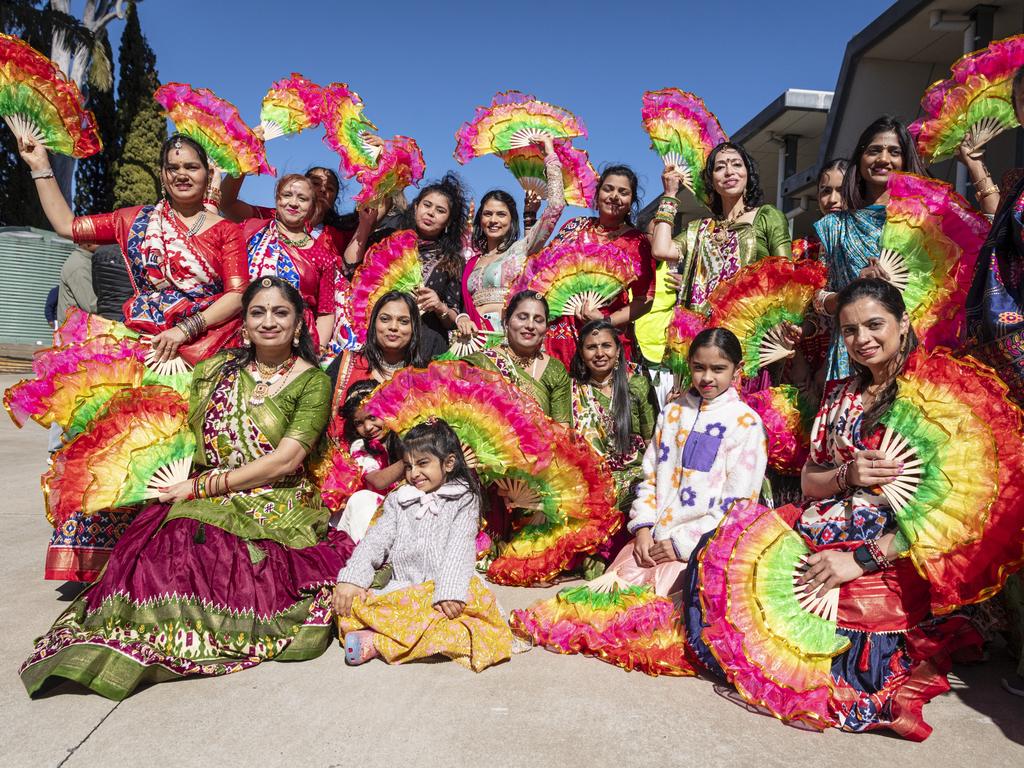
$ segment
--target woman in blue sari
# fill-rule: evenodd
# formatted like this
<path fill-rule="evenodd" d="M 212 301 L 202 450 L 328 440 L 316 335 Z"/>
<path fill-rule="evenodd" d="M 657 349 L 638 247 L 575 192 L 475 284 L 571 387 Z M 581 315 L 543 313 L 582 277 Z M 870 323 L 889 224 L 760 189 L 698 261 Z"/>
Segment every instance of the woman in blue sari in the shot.
<path fill-rule="evenodd" d="M 924 174 L 924 169 L 911 136 L 903 124 L 889 117 L 882 117 L 870 124 L 859 138 L 843 182 L 842 192 L 845 210 L 829 214 L 814 224 L 822 246 L 822 256 L 828 268 L 828 287 L 815 298 L 815 307 L 819 314 L 834 315 L 836 294 L 858 277 L 887 277 L 877 264 L 888 196 L 887 184 L 889 173 L 896 171 Z M 850 376 L 849 361 L 843 344 L 837 335 L 833 334 L 827 361 L 827 381 Z"/>

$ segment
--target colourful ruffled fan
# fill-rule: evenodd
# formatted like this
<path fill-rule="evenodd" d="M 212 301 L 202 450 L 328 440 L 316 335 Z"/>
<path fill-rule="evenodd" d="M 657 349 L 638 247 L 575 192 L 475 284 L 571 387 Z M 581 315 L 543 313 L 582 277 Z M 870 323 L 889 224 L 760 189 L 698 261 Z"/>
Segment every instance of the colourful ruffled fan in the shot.
<path fill-rule="evenodd" d="M 368 249 L 363 261 L 353 277 L 352 302 L 353 326 L 361 343 L 365 342 L 370 316 L 377 300 L 387 292 L 396 291 L 411 293 L 422 283 L 422 273 L 416 232 L 412 230 L 402 230 L 391 235 Z"/>
<path fill-rule="evenodd" d="M 833 590 L 823 599 L 807 597 L 806 588 L 796 582 L 805 567 L 805 559 L 810 553 L 804 541 L 778 513 L 750 503 L 738 503 L 730 511 L 698 558 L 704 623 L 703 638 L 737 692 L 750 704 L 767 711 L 785 722 L 798 722 L 817 730 L 836 725 L 830 704 L 833 688 L 831 666 L 833 658 L 848 648 L 851 641 L 837 634 L 835 620 L 818 614 L 834 614 L 839 589 Z"/>
<path fill-rule="evenodd" d="M 195 88 L 188 84 L 170 83 L 158 87 L 153 98 L 163 107 L 168 118 L 175 124 L 176 130 L 200 144 L 219 169 L 235 177 L 247 174 L 263 174 L 276 175 L 276 171 L 267 163 L 264 143 L 243 120 L 236 108 L 207 89 Z"/>
<path fill-rule="evenodd" d="M 695 672 L 686 657 L 685 644 L 678 612 L 669 598 L 659 597 L 649 585 L 628 585 L 620 582 L 614 574 L 609 573 L 583 585 L 564 589 L 552 598 L 537 602 L 529 608 L 511 612 L 510 625 L 516 634 L 551 651 L 567 654 L 579 653 L 594 656 L 630 671 L 636 669 L 652 675 L 692 676 Z"/>
<path fill-rule="evenodd" d="M 366 141 L 367 135 L 377 127 L 363 115 L 363 103 L 358 94 L 350 89 L 346 83 L 332 83 L 324 88 L 324 103 L 323 122 L 326 132 L 324 139 L 325 144 L 339 154 L 342 172 L 350 178 L 362 170 L 375 167 L 381 152 L 380 148 Z"/>
<path fill-rule="evenodd" d="M 0 33 L 0 114 L 15 136 L 41 144 L 51 151 L 79 158 L 89 157 L 101 149 L 101 142 L 93 113 L 84 107 L 84 100 L 79 90 L 52 61 L 18 38 Z"/>
<path fill-rule="evenodd" d="M 547 135 L 556 138 L 569 139 L 587 134 L 582 122 L 567 110 L 538 100 L 532 96 L 513 90 L 496 94 L 488 107 L 478 107 L 473 120 L 465 123 L 456 133 L 456 146 L 454 157 L 463 165 L 473 158 L 493 153 L 502 154 L 513 149 L 524 148 Z"/>
<path fill-rule="evenodd" d="M 339 444 L 333 444 L 314 472 L 317 477 L 317 483 L 325 506 L 333 512 L 342 512 L 347 501 L 361 486 L 363 473 L 347 449 Z"/>
<path fill-rule="evenodd" d="M 138 332 L 131 330 L 122 322 L 107 319 L 99 315 L 88 313 L 76 307 L 72 307 L 68 311 L 64 321 L 54 333 L 54 347 L 59 347 L 74 343 L 81 343 L 102 336 L 108 336 L 117 339 L 126 338 L 139 339 Z"/>
<path fill-rule="evenodd" d="M 573 147 L 570 141 L 556 140 L 554 146 L 561 165 L 565 199 L 567 204 L 578 207 L 592 208 L 597 187 L 598 175 L 590 162 L 588 153 L 584 150 Z M 547 183 L 543 149 L 533 144 L 524 147 L 510 150 L 499 155 L 525 191 L 536 193 L 543 198 L 547 191 Z"/>
<path fill-rule="evenodd" d="M 707 108 L 702 99 L 693 94 L 674 88 L 667 88 L 657 91 L 649 91 L 644 94 L 642 108 L 642 124 L 651 139 L 653 148 L 667 166 L 675 166 L 683 175 L 685 185 L 699 201 L 705 201 L 707 196 L 702 175 L 707 158 L 715 146 L 728 140 L 717 119 Z"/>
<path fill-rule="evenodd" d="M 396 136 L 391 140 L 384 142 L 375 167 L 363 169 L 357 173 L 356 178 L 362 186 L 361 191 L 354 197 L 355 202 L 364 206 L 374 206 L 386 198 L 403 190 L 408 186 L 418 184 L 425 172 L 425 165 L 421 151 L 414 139 L 403 136 Z"/>
<path fill-rule="evenodd" d="M 905 462 L 901 477 L 879 488 L 895 510 L 897 524 L 910 546 L 910 554 L 917 568 L 929 581 L 934 613 L 946 613 L 962 605 L 986 599 L 1000 589 L 1007 575 L 1024 564 L 1024 540 L 1019 536 L 1024 524 L 1024 452 L 1021 411 L 1006 398 L 1007 389 L 991 370 L 970 360 L 957 360 L 944 351 L 914 356 L 899 379 L 899 396 L 881 422 L 886 426 L 880 448 L 889 458 Z"/>
<path fill-rule="evenodd" d="M 476 470 L 483 483 L 494 483 L 512 507 L 535 506 L 544 512 L 547 524 L 523 527 L 491 565 L 487 575 L 500 583 L 524 585 L 548 580 L 565 568 L 575 554 L 596 549 L 621 525 L 621 515 L 614 509 L 614 492 L 609 474 L 593 451 L 566 428 L 550 420 L 536 404 L 498 374 L 457 362 L 432 362 L 426 370 L 402 369 L 368 399 L 364 407 L 399 434 L 432 416 L 445 420 L 475 457 Z"/>
<path fill-rule="evenodd" d="M 795 386 L 782 385 L 745 395 L 744 400 L 761 418 L 768 437 L 768 465 L 779 473 L 792 475 L 800 473 L 809 455 L 810 433 L 815 414 L 812 407 Z"/>
<path fill-rule="evenodd" d="M 671 370 L 675 378 L 674 388 L 678 391 L 684 391 L 689 388 L 691 381 L 688 362 L 688 356 L 690 344 L 697 334 L 706 327 L 707 321 L 706 317 L 677 304 L 667 329 L 666 342 L 663 360 L 664 364 Z"/>
<path fill-rule="evenodd" d="M 267 141 L 281 136 L 297 134 L 303 130 L 320 124 L 322 120 L 324 97 L 320 86 L 297 73 L 293 73 L 290 77 L 281 79 L 273 84 L 263 99 L 260 116 L 260 125 L 263 131 L 263 140 Z"/>
<path fill-rule="evenodd" d="M 586 305 L 596 309 L 613 301 L 637 275 L 637 266 L 626 252 L 614 245 L 587 242 L 553 244 L 531 257 L 508 291 L 510 297 L 523 290 L 534 290 L 544 295 L 549 305 L 549 315 L 552 319 L 562 315 L 573 315 L 580 308 Z"/>
<path fill-rule="evenodd" d="M 158 385 L 123 391 L 114 396 L 89 431 L 73 440 L 54 454 L 52 465 L 42 478 L 48 519 L 57 527 L 79 510 L 88 515 L 107 509 L 134 505 L 159 495 L 159 486 L 186 480 L 196 444 L 187 424 L 188 400 L 172 389 Z"/>
<path fill-rule="evenodd" d="M 894 173 L 889 175 L 888 188 L 891 195 L 886 207 L 886 222 L 882 233 L 879 265 L 886 270 L 891 282 L 901 290 L 913 326 L 922 344 L 929 350 L 938 346 L 957 347 L 964 329 L 966 294 L 971 283 L 978 254 L 988 234 L 990 223 L 947 184 L 942 181 L 910 174 Z"/>
<path fill-rule="evenodd" d="M 933 163 L 952 156 L 962 143 L 968 151 L 976 151 L 997 135 L 1018 125 L 1012 103 L 1012 80 L 1018 69 L 1024 65 L 1024 35 L 1017 35 L 990 44 L 985 48 L 962 57 L 951 67 L 952 77 L 930 87 L 921 102 L 925 115 L 908 128 L 915 137 L 919 151 L 926 160 Z"/>
<path fill-rule="evenodd" d="M 806 261 L 797 263 L 783 257 L 771 257 L 744 267 L 731 278 L 716 287 L 709 299 L 712 309 L 709 325 L 725 327 L 737 335 L 744 350 L 744 374 L 752 378 L 764 367 L 789 356 L 791 350 L 785 341 L 783 326 L 786 321 L 800 326 L 816 291 L 824 287 L 827 273 L 825 265 Z"/>

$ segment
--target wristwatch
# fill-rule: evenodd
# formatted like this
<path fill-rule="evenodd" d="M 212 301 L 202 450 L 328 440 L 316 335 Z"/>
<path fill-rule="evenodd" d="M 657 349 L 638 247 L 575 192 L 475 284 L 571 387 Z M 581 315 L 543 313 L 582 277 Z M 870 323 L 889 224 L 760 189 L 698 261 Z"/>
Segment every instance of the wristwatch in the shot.
<path fill-rule="evenodd" d="M 875 560 L 867 546 L 860 546 L 853 551 L 854 558 L 858 565 L 867 573 L 873 572 L 879 569 L 879 565 Z"/>

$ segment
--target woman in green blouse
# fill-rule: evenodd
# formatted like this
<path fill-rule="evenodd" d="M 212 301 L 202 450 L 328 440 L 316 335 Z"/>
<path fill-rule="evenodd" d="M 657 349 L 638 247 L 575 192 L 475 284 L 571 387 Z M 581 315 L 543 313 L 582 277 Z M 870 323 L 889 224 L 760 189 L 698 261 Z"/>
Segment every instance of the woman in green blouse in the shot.
<path fill-rule="evenodd" d="M 548 328 L 548 305 L 542 294 L 529 290 L 519 292 L 511 298 L 503 314 L 506 339 L 501 345 L 478 352 L 465 358 L 466 362 L 479 368 L 499 372 L 505 379 L 537 401 L 545 413 L 555 421 L 566 424 L 571 422 L 570 388 L 569 377 L 563 364 L 545 352 L 544 343 Z"/>
<path fill-rule="evenodd" d="M 650 382 L 636 369 L 630 369 L 625 359 L 624 349 L 615 327 L 605 319 L 590 321 L 581 329 L 576 351 L 570 365 L 572 417 L 573 428 L 606 460 L 614 478 L 619 508 L 626 512 L 632 502 L 634 488 L 642 476 L 642 458 L 654 429 L 656 415 Z"/>
<path fill-rule="evenodd" d="M 243 348 L 224 351 L 198 364 L 194 369 L 188 423 L 196 444 L 194 478 L 164 488 L 159 500 L 141 511 L 122 536 L 101 576 L 64 611 L 21 668 L 21 678 L 32 695 L 50 678 L 69 678 L 108 698 L 122 700 L 141 684 L 197 675 L 216 676 L 245 669 L 267 660 L 306 660 L 320 655 L 332 640 L 331 592 L 337 573 L 355 546 L 347 534 L 327 529 L 328 513 L 305 468 L 306 457 L 319 439 L 329 416 L 331 382 L 317 365 L 317 352 L 303 320 L 303 302 L 297 290 L 279 277 L 265 277 L 250 284 L 242 297 Z"/>
<path fill-rule="evenodd" d="M 693 221 L 676 238 L 672 238 L 672 224 L 678 208 L 677 196 L 684 177 L 675 167 L 667 167 L 663 175 L 664 194 L 655 218 L 652 252 L 656 259 L 677 264 L 676 275 L 669 275 L 668 284 L 679 289 L 679 300 L 686 307 L 705 314 L 709 311 L 708 298 L 718 283 L 731 277 L 743 267 L 769 256 L 791 256 L 791 238 L 788 221 L 783 213 L 773 206 L 765 204 L 755 162 L 740 145 L 726 142 L 717 146 L 709 155 L 703 173 L 705 188 L 710 190 L 708 203 L 713 216 Z"/>

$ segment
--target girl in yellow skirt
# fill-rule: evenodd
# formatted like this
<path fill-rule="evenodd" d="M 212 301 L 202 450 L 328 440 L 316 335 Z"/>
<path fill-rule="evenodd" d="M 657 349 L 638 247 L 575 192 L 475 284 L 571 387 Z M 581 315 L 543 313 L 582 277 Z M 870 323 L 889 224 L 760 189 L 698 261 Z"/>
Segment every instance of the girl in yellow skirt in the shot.
<path fill-rule="evenodd" d="M 512 634 L 499 609 L 496 598 L 475 575 L 475 541 L 479 526 L 480 484 L 468 468 L 456 434 L 444 421 L 433 419 L 410 429 L 401 445 L 407 483 L 387 495 L 380 518 L 373 524 L 339 573 L 332 600 L 349 665 L 358 665 L 380 655 L 387 663 L 399 663 L 441 654 L 477 672 L 511 657 Z M 375 573 L 386 561 L 393 569 L 393 577 L 384 589 L 369 589 Z"/>

